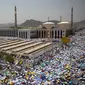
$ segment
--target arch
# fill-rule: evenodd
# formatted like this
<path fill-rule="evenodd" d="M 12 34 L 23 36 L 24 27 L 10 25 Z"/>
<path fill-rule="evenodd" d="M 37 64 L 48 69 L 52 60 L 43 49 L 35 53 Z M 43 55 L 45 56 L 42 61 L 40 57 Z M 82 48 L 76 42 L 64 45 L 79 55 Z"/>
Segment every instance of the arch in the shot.
<path fill-rule="evenodd" d="M 54 29 L 54 25 L 53 27 L 50 29 Z"/>
<path fill-rule="evenodd" d="M 42 29 L 46 29 L 46 27 L 42 27 Z"/>

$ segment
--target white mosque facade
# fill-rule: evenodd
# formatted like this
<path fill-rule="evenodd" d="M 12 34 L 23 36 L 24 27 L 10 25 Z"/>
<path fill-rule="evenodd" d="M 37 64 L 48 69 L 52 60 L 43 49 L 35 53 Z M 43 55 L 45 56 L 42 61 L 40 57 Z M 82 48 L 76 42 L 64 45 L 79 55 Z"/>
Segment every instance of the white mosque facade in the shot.
<path fill-rule="evenodd" d="M 32 39 L 41 38 L 42 39 L 47 38 L 51 38 L 56 39 L 64 37 L 62 36 L 67 36 L 72 34 L 72 30 L 69 22 L 60 22 L 56 25 L 52 22 L 46 22 L 42 24 L 42 25 L 35 29 L 17 29 L 19 30 L 10 28 L 6 29 L 0 29 L 0 36 L 3 37 L 14 37 L 22 39 Z"/>

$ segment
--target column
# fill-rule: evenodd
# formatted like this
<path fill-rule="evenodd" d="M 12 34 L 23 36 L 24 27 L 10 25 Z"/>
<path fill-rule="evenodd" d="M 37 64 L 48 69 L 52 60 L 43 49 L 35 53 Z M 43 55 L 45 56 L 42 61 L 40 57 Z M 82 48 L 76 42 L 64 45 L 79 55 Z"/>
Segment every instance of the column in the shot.
<path fill-rule="evenodd" d="M 42 31 L 42 39 L 43 37 L 43 29 Z"/>
<path fill-rule="evenodd" d="M 40 30 L 38 31 L 39 35 L 39 39 L 40 37 Z"/>
<path fill-rule="evenodd" d="M 50 30 L 50 38 L 52 38 L 52 30 Z"/>
<path fill-rule="evenodd" d="M 56 29 L 55 31 L 55 39 L 57 35 L 56 33 Z"/>
<path fill-rule="evenodd" d="M 44 39 L 44 29 L 42 34 L 43 36 Z"/>
<path fill-rule="evenodd" d="M 24 37 L 26 40 L 26 31 L 24 31 Z"/>
<path fill-rule="evenodd" d="M 40 30 L 40 38 L 42 38 L 42 30 Z"/>
<path fill-rule="evenodd" d="M 61 36 L 61 31 L 59 29 L 59 39 Z"/>
<path fill-rule="evenodd" d="M 62 29 L 61 31 L 61 39 L 62 37 Z"/>
<path fill-rule="evenodd" d="M 59 29 L 58 31 L 58 39 L 59 37 Z"/>
<path fill-rule="evenodd" d="M 50 33 L 49 29 L 47 34 L 48 38 L 50 38 Z"/>
<path fill-rule="evenodd" d="M 54 36 L 54 31 L 52 29 L 52 39 Z"/>
<path fill-rule="evenodd" d="M 58 38 L 58 30 L 56 30 L 56 38 Z"/>
<path fill-rule="evenodd" d="M 46 38 L 46 30 L 44 30 L 44 38 Z"/>
<path fill-rule="evenodd" d="M 30 29 L 28 32 L 27 30 L 27 39 L 30 39 L 30 31 L 31 33 Z"/>
<path fill-rule="evenodd" d="M 25 33 L 25 37 L 27 40 L 27 30 Z"/>
<path fill-rule="evenodd" d="M 37 31 L 37 39 L 38 37 L 38 29 Z"/>
<path fill-rule="evenodd" d="M 56 30 L 56 38 L 58 38 L 58 30 Z"/>
<path fill-rule="evenodd" d="M 54 34 L 53 37 L 55 40 L 55 30 L 53 30 Z"/>

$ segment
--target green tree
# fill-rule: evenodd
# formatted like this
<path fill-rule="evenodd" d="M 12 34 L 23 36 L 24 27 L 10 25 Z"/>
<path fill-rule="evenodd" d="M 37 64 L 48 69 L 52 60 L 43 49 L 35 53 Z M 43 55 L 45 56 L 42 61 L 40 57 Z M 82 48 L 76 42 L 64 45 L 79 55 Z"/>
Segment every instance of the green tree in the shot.
<path fill-rule="evenodd" d="M 6 55 L 6 53 L 2 52 L 0 52 L 0 59 L 4 59 L 4 55 Z"/>
<path fill-rule="evenodd" d="M 2 66 L 0 64 L 0 70 L 2 70 Z"/>
<path fill-rule="evenodd" d="M 70 41 L 71 40 L 67 37 L 62 37 L 62 43 L 65 44 L 69 43 Z"/>
<path fill-rule="evenodd" d="M 12 55 L 6 54 L 5 56 L 5 60 L 10 63 L 14 63 L 14 59 Z"/>
<path fill-rule="evenodd" d="M 1 52 L 0 55 L 0 59 L 3 59 L 3 56 Z"/>

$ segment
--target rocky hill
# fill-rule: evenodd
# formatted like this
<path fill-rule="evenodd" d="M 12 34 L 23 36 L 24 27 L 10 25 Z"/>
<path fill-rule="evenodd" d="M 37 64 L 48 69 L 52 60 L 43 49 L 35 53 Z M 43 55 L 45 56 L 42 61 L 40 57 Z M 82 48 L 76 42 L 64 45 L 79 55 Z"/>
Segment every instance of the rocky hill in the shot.
<path fill-rule="evenodd" d="M 42 22 L 40 21 L 35 20 L 31 19 L 29 20 L 27 20 L 19 26 L 24 27 L 36 27 L 42 24 Z"/>
<path fill-rule="evenodd" d="M 41 21 L 36 20 L 32 19 L 28 20 L 26 20 L 26 21 L 19 25 L 17 26 L 24 27 L 38 27 L 40 24 L 41 26 L 43 22 Z M 77 27 L 85 27 L 85 20 L 83 20 L 79 22 L 75 22 L 74 25 Z M 5 28 L 14 27 L 14 23 L 9 23 L 5 24 L 0 24 L 0 28 Z M 60 21 L 56 20 L 50 20 L 50 22 L 54 22 L 56 24 Z M 45 22 L 46 22 L 46 21 L 45 20 Z"/>
<path fill-rule="evenodd" d="M 42 25 L 43 22 L 41 21 L 30 19 L 31 20 L 27 20 L 19 26 L 23 27 L 39 27 L 37 26 Z M 48 22 L 54 22 L 56 24 L 60 21 L 55 20 L 51 20 Z M 46 21 L 45 20 L 45 22 L 46 22 Z"/>

